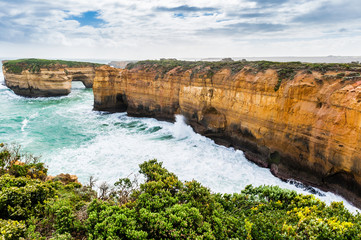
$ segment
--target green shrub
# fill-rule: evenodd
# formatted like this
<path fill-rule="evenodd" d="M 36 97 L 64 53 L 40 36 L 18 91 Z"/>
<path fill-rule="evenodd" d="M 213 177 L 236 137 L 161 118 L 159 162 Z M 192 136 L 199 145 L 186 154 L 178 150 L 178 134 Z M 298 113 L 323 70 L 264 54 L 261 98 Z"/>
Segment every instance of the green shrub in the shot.
<path fill-rule="evenodd" d="M 106 202 L 97 200 L 92 202 L 88 209 L 89 216 L 87 223 L 90 239 L 131 239 L 137 237 L 151 239 L 225 239 L 229 238 L 250 239 L 308 239 L 312 237 L 316 239 L 359 239 L 360 215 L 352 215 L 345 209 L 341 203 L 333 203 L 329 207 L 312 195 L 304 195 L 298 194 L 294 191 L 282 189 L 276 186 L 264 186 L 256 187 L 248 186 L 239 194 L 213 194 L 206 188 L 196 181 L 182 182 L 172 173 L 163 168 L 161 163 L 153 159 L 140 165 L 140 173 L 144 174 L 146 180 L 138 189 L 133 191 L 131 195 L 132 200 L 120 206 L 115 206 L 110 201 Z M 320 225 L 314 225 L 313 222 L 320 222 Z"/>
<path fill-rule="evenodd" d="M 49 239 L 52 240 L 69 240 L 74 239 L 70 233 L 58 234 L 60 233 L 55 233 L 53 237 Z"/>
<path fill-rule="evenodd" d="M 6 174 L 0 177 L 0 218 L 4 219 L 23 220 L 28 218 L 41 212 L 42 205 L 46 199 L 54 196 L 55 191 L 51 183 L 45 183 L 38 180 L 33 180 L 22 177 L 16 177 Z"/>
<path fill-rule="evenodd" d="M 4 220 L 0 219 L 0 239 L 9 240 L 18 240 L 21 238 L 25 237 L 26 230 L 26 226 L 24 222 L 23 221 L 9 220 Z"/>
<path fill-rule="evenodd" d="M 39 157 L 36 157 L 31 154 L 23 153 L 21 151 L 21 147 L 15 144 L 11 145 L 4 144 L 0 144 L 0 176 L 7 173 L 16 177 L 27 177 L 35 179 L 45 180 L 47 173 L 47 169 L 43 163 L 39 162 Z"/>
<path fill-rule="evenodd" d="M 292 68 L 283 68 L 277 71 L 278 76 L 278 80 L 277 84 L 274 89 L 276 91 L 278 90 L 282 82 L 282 80 L 287 79 L 293 79 L 294 75 L 296 74 L 294 69 Z"/>
<path fill-rule="evenodd" d="M 329 206 L 312 195 L 305 195 L 275 186 L 246 187 L 241 193 L 227 194 L 215 194 L 195 180 L 183 182 L 173 173 L 164 168 L 161 162 L 154 159 L 140 164 L 140 173 L 144 175 L 145 181 L 138 186 L 137 179 L 122 178 L 115 183 L 116 189 L 108 194 L 104 193 L 102 199 L 97 199 L 92 188 L 93 182 L 88 186 L 82 186 L 76 183 L 63 184 L 59 182 L 45 182 L 41 180 L 4 174 L 0 178 L 0 233 L 3 239 L 156 239 L 361 239 L 361 217 L 359 213 L 353 215 L 340 203 L 333 203 Z M 18 158 L 10 151 L 2 153 L 5 158 Z"/>

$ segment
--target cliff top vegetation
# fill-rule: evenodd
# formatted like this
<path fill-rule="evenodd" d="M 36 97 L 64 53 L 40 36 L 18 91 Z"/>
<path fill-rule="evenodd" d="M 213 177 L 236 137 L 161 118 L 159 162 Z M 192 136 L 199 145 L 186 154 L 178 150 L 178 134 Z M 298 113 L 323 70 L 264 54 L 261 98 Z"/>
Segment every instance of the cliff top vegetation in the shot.
<path fill-rule="evenodd" d="M 20 74 L 22 71 L 27 70 L 30 72 L 35 73 L 39 73 L 41 68 L 54 69 L 52 68 L 70 67 L 68 68 L 75 67 L 97 67 L 103 65 L 101 64 L 86 62 L 73 61 L 59 60 L 55 60 L 39 59 L 31 58 L 29 59 L 21 59 L 15 60 L 3 61 L 3 65 L 7 72 L 16 74 Z"/>
<path fill-rule="evenodd" d="M 159 60 L 148 60 L 140 61 L 133 63 L 129 63 L 126 68 L 128 69 L 141 68 L 152 68 L 166 72 L 178 67 L 184 71 L 191 69 L 201 69 L 210 71 L 215 72 L 221 69 L 226 68 L 230 69 L 233 74 L 238 72 L 244 68 L 247 67 L 260 71 L 263 71 L 267 69 L 274 69 L 276 70 L 287 69 L 295 71 L 300 70 L 304 70 L 324 72 L 329 71 L 357 71 L 361 72 L 361 64 L 356 62 L 350 63 L 313 63 L 291 62 L 282 62 L 260 61 L 248 61 L 244 60 L 240 61 L 185 61 L 173 59 L 163 59 Z"/>
<path fill-rule="evenodd" d="M 0 238 L 8 240 L 27 239 L 223 239 L 361 239 L 361 214 L 352 214 L 340 203 L 335 202 L 328 206 L 313 196 L 298 194 L 294 191 L 282 189 L 276 186 L 246 187 L 241 193 L 227 194 L 216 194 L 196 181 L 181 181 L 175 174 L 170 172 L 156 160 L 147 161 L 139 165 L 140 169 L 139 173 L 144 175 L 145 181 L 139 185 L 137 179 L 122 178 L 117 181 L 112 189 L 107 183 L 100 184 L 98 196 L 93 189 L 95 183 L 91 178 L 87 186 L 74 182 L 46 181 L 46 167 L 32 156 L 20 153 L 20 148 L 0 143 Z"/>

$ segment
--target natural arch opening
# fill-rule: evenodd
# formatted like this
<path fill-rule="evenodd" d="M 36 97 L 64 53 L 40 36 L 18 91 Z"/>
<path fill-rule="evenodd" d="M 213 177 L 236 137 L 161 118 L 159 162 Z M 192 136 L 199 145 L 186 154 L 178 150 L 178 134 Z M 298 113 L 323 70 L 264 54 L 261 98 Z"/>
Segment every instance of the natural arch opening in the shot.
<path fill-rule="evenodd" d="M 71 83 L 71 89 L 86 89 L 86 88 L 85 84 L 81 81 L 75 80 L 74 82 L 74 79 Z"/>
<path fill-rule="evenodd" d="M 74 73 L 72 78 L 72 82 L 77 81 L 81 81 L 87 89 L 88 88 L 92 88 L 93 84 L 93 83 L 92 79 L 88 76 L 80 72 L 75 72 L 77 73 Z"/>

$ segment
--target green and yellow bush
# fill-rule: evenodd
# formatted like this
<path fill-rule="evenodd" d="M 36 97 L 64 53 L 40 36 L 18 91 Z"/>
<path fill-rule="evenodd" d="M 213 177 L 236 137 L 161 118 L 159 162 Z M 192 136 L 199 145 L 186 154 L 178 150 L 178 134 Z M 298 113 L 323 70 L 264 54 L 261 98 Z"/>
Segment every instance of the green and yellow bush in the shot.
<path fill-rule="evenodd" d="M 189 182 L 182 182 L 172 173 L 168 172 L 162 165 L 155 160 L 151 160 L 140 165 L 140 173 L 145 175 L 146 182 L 140 185 L 139 189 L 134 190 L 131 195 L 133 201 L 120 205 L 115 202 L 113 203 L 96 200 L 91 203 L 88 209 L 89 218 L 87 222 L 89 238 L 94 239 L 233 239 L 359 239 L 361 235 L 359 214 L 354 215 L 348 212 L 341 203 L 334 203 L 328 206 L 311 195 L 302 195 L 292 191 L 273 186 L 265 186 L 257 187 L 247 186 L 240 194 L 214 194 L 194 180 Z"/>
<path fill-rule="evenodd" d="M 246 187 L 241 193 L 227 194 L 215 194 L 195 180 L 182 182 L 177 176 L 166 169 L 155 159 L 140 164 L 140 173 L 144 175 L 145 181 L 138 186 L 137 179 L 123 178 L 116 182 L 112 190 L 103 183 L 100 187 L 101 193 L 98 197 L 92 189 L 94 182 L 90 181 L 89 186 L 83 186 L 75 182 L 64 184 L 59 181 L 45 181 L 41 178 L 33 178 L 29 175 L 25 176 L 16 176 L 6 166 L 0 174 L 0 239 L 142 239 L 334 239 L 361 239 L 361 218 L 359 213 L 353 215 L 340 203 L 335 202 L 328 206 L 312 195 L 304 195 L 274 186 Z M 0 155 L 14 158 L 14 152 L 3 146 Z"/>
<path fill-rule="evenodd" d="M 20 145 L 13 144 L 11 145 L 0 143 L 0 175 L 7 173 L 16 177 L 26 177 L 30 178 L 35 179 L 45 180 L 47 173 L 47 168 L 45 168 L 44 163 L 40 162 L 38 157 L 36 157 L 31 154 L 22 153 Z"/>

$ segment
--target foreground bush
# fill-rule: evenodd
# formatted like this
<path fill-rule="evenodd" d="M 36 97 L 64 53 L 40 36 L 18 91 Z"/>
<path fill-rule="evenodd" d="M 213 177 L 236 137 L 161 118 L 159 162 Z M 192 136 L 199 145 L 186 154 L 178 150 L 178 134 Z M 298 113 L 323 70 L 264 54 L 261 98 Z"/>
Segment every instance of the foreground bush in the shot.
<path fill-rule="evenodd" d="M 272 186 L 253 187 L 249 186 L 239 194 L 212 194 L 210 190 L 194 180 L 189 182 L 181 182 L 174 174 L 167 171 L 162 165 L 155 160 L 151 160 L 140 165 L 140 173 L 144 174 L 146 181 L 137 189 L 132 192 L 130 199 L 126 204 L 118 205 L 96 200 L 91 203 L 88 209 L 89 217 L 87 221 L 88 234 L 90 239 L 227 239 L 231 238 L 236 239 L 361 239 L 361 228 L 360 215 L 353 215 L 346 210 L 342 203 L 334 203 L 328 206 L 311 195 L 302 195 L 295 192 Z"/>
<path fill-rule="evenodd" d="M 342 203 L 332 203 L 329 207 L 311 195 L 302 195 L 292 191 L 273 186 L 247 187 L 240 193 L 230 194 L 215 194 L 195 180 L 183 182 L 178 179 L 176 175 L 168 171 L 154 159 L 140 164 L 140 173 L 144 175 L 145 182 L 139 185 L 136 180 L 124 178 L 116 182 L 113 189 L 104 183 L 99 186 L 100 192 L 98 198 L 91 188 L 95 183 L 91 180 L 88 187 L 73 182 L 65 184 L 58 181 L 45 181 L 41 178 L 33 178 L 32 175 L 18 176 L 10 171 L 11 163 L 4 167 L 0 177 L 0 239 L 194 239 L 361 239 L 361 219 L 359 214 L 353 215 L 345 209 Z M 0 155 L 9 157 L 3 145 Z"/>
<path fill-rule="evenodd" d="M 18 145 L 12 145 L 0 144 L 0 239 L 12 240 L 23 239 L 79 239 L 86 238 L 86 231 L 84 223 L 86 219 L 86 209 L 89 204 L 96 195 L 94 191 L 89 187 L 83 187 L 81 184 L 72 182 L 65 184 L 59 181 L 45 181 L 47 170 L 42 162 L 41 164 L 38 158 L 28 154 L 22 154 Z"/>
<path fill-rule="evenodd" d="M 35 179 L 45 180 L 47 173 L 47 168 L 45 168 L 44 163 L 40 162 L 38 157 L 33 156 L 32 154 L 22 153 L 20 146 L 15 144 L 9 145 L 0 143 L 0 176 L 7 173 L 16 177 L 20 177 L 22 176 Z"/>

